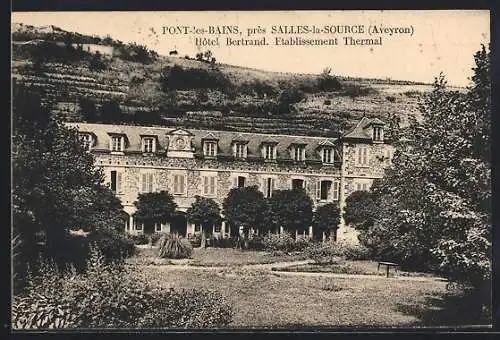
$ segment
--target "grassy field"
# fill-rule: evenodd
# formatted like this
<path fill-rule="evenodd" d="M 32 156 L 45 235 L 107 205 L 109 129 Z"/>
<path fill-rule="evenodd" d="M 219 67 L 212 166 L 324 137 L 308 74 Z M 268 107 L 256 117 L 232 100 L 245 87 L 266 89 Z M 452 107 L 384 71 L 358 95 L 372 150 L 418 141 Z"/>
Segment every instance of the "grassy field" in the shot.
<path fill-rule="evenodd" d="M 234 314 L 231 328 L 289 328 L 362 326 L 375 327 L 450 326 L 469 324 L 489 323 L 467 312 L 467 307 L 457 292 L 447 292 L 446 281 L 431 277 L 410 278 L 406 277 L 386 278 L 382 275 L 330 275 L 314 273 L 296 273 L 271 271 L 272 266 L 252 266 L 252 264 L 299 260 L 304 257 L 286 255 L 280 256 L 271 256 L 263 252 L 242 251 L 231 249 L 195 249 L 192 259 L 175 261 L 161 260 L 166 264 L 189 264 L 187 265 L 156 265 L 160 263 L 146 263 L 153 259 L 156 253 L 155 248 L 140 249 L 137 256 L 129 261 L 130 267 L 138 274 L 154 285 L 179 289 L 201 288 L 218 291 L 228 299 L 233 307 Z M 357 265 L 363 274 L 375 274 L 377 263 L 369 261 L 348 261 L 349 266 Z M 145 262 L 137 261 L 138 258 L 149 259 Z"/>

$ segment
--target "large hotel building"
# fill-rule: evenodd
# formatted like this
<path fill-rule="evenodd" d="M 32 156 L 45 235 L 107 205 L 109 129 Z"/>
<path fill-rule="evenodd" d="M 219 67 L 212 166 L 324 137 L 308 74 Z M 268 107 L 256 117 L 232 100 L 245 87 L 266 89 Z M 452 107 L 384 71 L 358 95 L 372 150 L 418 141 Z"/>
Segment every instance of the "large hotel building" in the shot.
<path fill-rule="evenodd" d="M 351 129 L 338 138 L 266 134 L 159 127 L 81 123 L 67 123 L 77 128 L 87 149 L 94 155 L 96 165 L 103 169 L 107 183 L 120 199 L 129 218 L 124 229 L 129 233 L 176 232 L 186 236 L 198 232 L 200 228 L 186 221 L 185 213 L 194 201 L 196 195 L 212 198 L 221 205 L 231 188 L 257 185 L 266 197 L 270 197 L 276 189 L 304 188 L 314 202 L 315 207 L 327 203 L 337 203 L 342 210 L 348 194 L 358 190 L 369 190 L 374 179 L 382 177 L 384 169 L 390 165 L 394 149 L 384 141 L 384 121 L 364 117 Z M 138 193 L 167 190 L 173 195 L 179 211 L 170 223 L 153 225 L 151 230 L 145 230 L 145 226 L 134 219 L 135 203 Z M 238 232 L 227 223 L 214 226 L 212 232 L 216 235 L 233 235 Z M 337 235 L 340 240 L 348 230 L 342 219 Z M 309 227 L 310 237 L 315 232 Z"/>

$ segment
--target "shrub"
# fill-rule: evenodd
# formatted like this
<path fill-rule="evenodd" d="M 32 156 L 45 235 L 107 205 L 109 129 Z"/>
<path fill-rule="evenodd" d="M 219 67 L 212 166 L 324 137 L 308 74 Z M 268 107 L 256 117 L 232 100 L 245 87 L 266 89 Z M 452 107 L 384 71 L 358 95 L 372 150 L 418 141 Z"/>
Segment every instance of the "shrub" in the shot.
<path fill-rule="evenodd" d="M 325 99 L 323 104 L 328 106 L 331 105 L 331 100 L 329 99 Z"/>
<path fill-rule="evenodd" d="M 348 243 L 329 240 L 327 242 L 314 244 L 307 248 L 307 255 L 317 263 L 331 264 L 336 263 L 341 259 L 354 260 L 362 260 L 370 258 L 368 249 L 360 245 L 353 245 Z"/>
<path fill-rule="evenodd" d="M 136 245 L 144 245 L 149 243 L 149 239 L 148 235 L 144 234 L 138 234 L 136 235 L 129 235 L 129 239 Z"/>
<path fill-rule="evenodd" d="M 264 236 L 254 235 L 248 239 L 248 249 L 253 250 L 263 250 L 265 249 L 264 240 Z"/>
<path fill-rule="evenodd" d="M 293 245 L 293 250 L 297 251 L 301 251 L 304 250 L 310 246 L 312 242 L 311 241 L 308 236 L 298 236 L 295 241 Z"/>
<path fill-rule="evenodd" d="M 159 249 L 159 257 L 163 258 L 176 259 L 188 258 L 192 255 L 193 248 L 191 244 L 187 239 L 177 236 L 164 235 L 159 242 L 160 251 Z"/>
<path fill-rule="evenodd" d="M 191 244 L 193 248 L 201 247 L 202 235 L 200 234 L 196 234 L 188 236 L 188 240 Z"/>
<path fill-rule="evenodd" d="M 294 250 L 294 240 L 289 232 L 284 231 L 283 233 L 279 234 L 271 234 L 265 237 L 263 241 L 264 243 L 264 248 L 268 251 L 283 251 L 288 252 Z"/>
<path fill-rule="evenodd" d="M 151 241 L 152 245 L 157 245 L 159 241 L 166 233 L 160 232 L 156 232 L 151 235 Z"/>
<path fill-rule="evenodd" d="M 83 327 L 88 328 L 147 328 L 151 327 L 172 328 L 203 328 L 228 326 L 232 319 L 231 307 L 219 293 L 202 290 L 181 291 L 177 292 L 172 289 L 152 288 L 146 280 L 120 266 L 104 264 L 103 257 L 94 251 L 87 273 L 79 274 L 72 272 L 58 273 L 53 265 L 43 265 L 40 274 L 29 281 L 29 288 L 26 294 L 14 297 L 12 307 L 12 326 L 16 329 L 61 328 Z"/>
<path fill-rule="evenodd" d="M 237 238 L 231 237 L 221 238 L 217 238 L 213 237 L 208 240 L 207 240 L 212 247 L 223 248 L 235 248 L 237 244 Z"/>
<path fill-rule="evenodd" d="M 97 232 L 89 234 L 89 240 L 102 254 L 107 262 L 117 261 L 121 261 L 126 258 L 132 256 L 135 252 L 135 247 L 133 242 L 125 235 L 117 231 L 113 230 L 101 230 Z"/>

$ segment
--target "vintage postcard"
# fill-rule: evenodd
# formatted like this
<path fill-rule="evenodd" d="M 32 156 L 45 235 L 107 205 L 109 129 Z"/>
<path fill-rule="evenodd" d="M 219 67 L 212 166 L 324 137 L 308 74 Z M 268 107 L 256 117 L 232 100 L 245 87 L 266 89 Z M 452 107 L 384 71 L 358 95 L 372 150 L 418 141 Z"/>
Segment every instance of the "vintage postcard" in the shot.
<path fill-rule="evenodd" d="M 12 331 L 129 329 L 133 330 L 319 330 L 439 327 L 468 330 L 492 328 L 491 274 L 492 270 L 490 12 L 486 10 L 371 10 L 323 11 L 24 12 L 11 13 L 12 85 Z"/>

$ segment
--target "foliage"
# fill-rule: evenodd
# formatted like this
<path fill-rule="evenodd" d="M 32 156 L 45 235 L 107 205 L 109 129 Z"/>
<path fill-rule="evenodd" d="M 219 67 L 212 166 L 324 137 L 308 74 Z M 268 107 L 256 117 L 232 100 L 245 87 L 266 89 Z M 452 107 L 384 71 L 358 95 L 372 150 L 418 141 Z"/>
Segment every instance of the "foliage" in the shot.
<path fill-rule="evenodd" d="M 315 231 L 318 236 L 324 232 L 329 236 L 333 230 L 334 233 L 338 228 L 340 221 L 340 210 L 337 205 L 332 203 L 328 203 L 317 208 L 313 215 L 313 219 L 312 223 Z"/>
<path fill-rule="evenodd" d="M 376 92 L 376 90 L 370 87 L 366 86 L 362 86 L 355 84 L 347 84 L 349 85 L 344 85 L 342 90 L 340 94 L 345 96 L 349 96 L 354 102 L 357 97 L 363 96 L 366 96 Z"/>
<path fill-rule="evenodd" d="M 259 190 L 257 186 L 247 186 L 249 187 L 237 188 L 232 188 L 223 202 L 223 213 L 231 225 L 236 227 L 243 226 L 246 237 L 251 227 L 257 228 L 262 226 L 267 208 L 264 198 L 263 193 Z"/>
<path fill-rule="evenodd" d="M 128 235 L 129 240 L 135 245 L 145 245 L 149 243 L 149 236 L 146 234 L 142 233 L 140 234 L 136 234 Z"/>
<path fill-rule="evenodd" d="M 317 83 L 317 91 L 336 91 L 342 88 L 342 86 L 338 79 L 330 74 L 331 73 L 331 69 L 325 69 L 319 77 L 318 76 Z"/>
<path fill-rule="evenodd" d="M 355 191 L 348 196 L 345 203 L 344 210 L 344 220 L 347 225 L 351 224 L 355 226 L 356 229 L 361 230 L 365 230 L 373 225 L 376 212 L 376 207 L 373 202 L 374 201 L 373 194 L 367 191 Z"/>
<path fill-rule="evenodd" d="M 290 190 L 278 190 L 274 191 L 272 197 L 268 199 L 269 213 L 271 217 L 271 221 L 274 226 L 278 227 L 282 226 L 288 230 L 293 231 L 297 230 L 301 233 L 308 230 L 312 223 L 313 211 L 312 213 L 313 204 L 312 200 L 303 189 L 294 189 Z"/>
<path fill-rule="evenodd" d="M 115 265 L 105 264 L 97 252 L 93 252 L 88 270 L 81 274 L 70 271 L 60 275 L 53 266 L 44 265 L 38 276 L 31 276 L 28 290 L 22 295 L 14 296 L 12 307 L 12 328 L 20 329 L 65 328 L 206 328 L 227 326 L 231 322 L 232 316 L 231 307 L 219 293 L 205 290 L 194 290 L 177 292 L 172 289 L 156 288 L 136 273 Z"/>
<path fill-rule="evenodd" d="M 361 245 L 356 245 L 340 241 L 336 241 L 329 239 L 323 243 L 315 243 L 306 248 L 306 253 L 309 258 L 313 259 L 316 263 L 327 264 L 336 264 L 340 259 L 351 260 L 364 260 L 369 259 L 370 253 L 368 249 Z"/>
<path fill-rule="evenodd" d="M 122 261 L 126 258 L 132 256 L 135 252 L 135 247 L 133 242 L 122 233 L 124 232 L 111 229 L 101 229 L 92 233 L 87 236 L 91 245 L 102 254 L 104 260 L 109 263 L 118 261 Z"/>
<path fill-rule="evenodd" d="M 193 248 L 190 242 L 186 239 L 178 236 L 164 235 L 159 242 L 159 257 L 163 258 L 176 259 L 188 258 L 192 255 Z"/>
<path fill-rule="evenodd" d="M 186 216 L 188 221 L 202 226 L 204 231 L 208 228 L 213 226 L 215 223 L 219 223 L 221 219 L 221 210 L 217 202 L 210 198 L 207 198 L 196 195 L 195 198 L 195 202 L 188 208 L 186 212 Z"/>
<path fill-rule="evenodd" d="M 292 87 L 288 87 L 281 92 L 278 98 L 278 109 L 279 113 L 289 113 L 292 109 L 292 105 L 299 102 L 305 98 L 305 94 L 302 91 L 295 87 L 291 86 Z"/>
<path fill-rule="evenodd" d="M 200 247 L 202 242 L 202 238 L 201 234 L 197 233 L 198 234 L 190 235 L 188 236 L 188 240 L 191 244 L 193 248 L 195 248 Z"/>
<path fill-rule="evenodd" d="M 99 117 L 101 122 L 106 123 L 120 123 L 123 117 L 123 113 L 119 103 L 114 100 L 110 100 L 105 102 L 101 105 L 101 106 L 99 110 Z"/>
<path fill-rule="evenodd" d="M 294 240 L 290 233 L 286 231 L 279 234 L 272 234 L 265 236 L 263 242 L 264 248 L 268 251 L 280 251 L 289 252 L 294 250 Z"/>
<path fill-rule="evenodd" d="M 397 145 L 401 152 L 397 153 L 393 161 L 393 166 L 373 189 L 375 199 L 372 210 L 377 212 L 377 219 L 373 226 L 360 234 L 360 240 L 377 256 L 391 258 L 412 269 L 425 269 L 438 272 L 453 280 L 479 286 L 491 279 L 491 173 L 489 124 L 490 118 L 490 102 L 489 53 L 484 48 L 475 55 L 476 66 L 472 85 L 465 94 L 447 90 L 444 76 L 440 75 L 435 81 L 433 91 L 426 97 L 421 106 L 423 117 L 421 122 L 413 120 L 408 134 Z"/>
<path fill-rule="evenodd" d="M 146 46 L 137 44 L 135 42 L 131 44 L 115 44 L 116 55 L 120 58 L 124 60 L 142 63 L 143 64 L 149 64 L 158 59 L 158 55 L 154 50 L 148 50 Z"/>
<path fill-rule="evenodd" d="M 78 100 L 79 108 L 79 113 L 82 118 L 87 122 L 95 122 L 97 118 L 97 109 L 95 104 L 93 100 L 85 97 L 83 97 Z"/>
<path fill-rule="evenodd" d="M 138 200 L 133 203 L 137 209 L 135 215 L 137 219 L 146 223 L 165 223 L 169 221 L 176 210 L 177 206 L 172 195 L 167 190 L 163 190 L 158 192 L 144 193 L 140 193 L 138 196 Z"/>
<path fill-rule="evenodd" d="M 224 90 L 231 87 L 231 82 L 228 77 L 218 70 L 213 69 L 207 70 L 199 68 L 185 69 L 175 64 L 173 67 L 169 67 L 162 73 L 160 82 L 162 91 L 167 92 L 173 90 L 205 89 L 215 89 Z"/>
<path fill-rule="evenodd" d="M 104 70 L 108 67 L 107 66 L 106 62 L 104 62 L 99 51 L 95 51 L 97 52 L 91 57 L 89 62 L 89 66 L 88 66 L 90 71 L 95 71 L 99 72 Z"/>
<path fill-rule="evenodd" d="M 222 248 L 235 248 L 238 240 L 234 237 L 229 237 L 219 238 L 213 237 L 208 240 L 207 240 L 209 244 L 211 247 Z M 251 242 L 252 238 L 249 240 L 249 244 Z"/>
<path fill-rule="evenodd" d="M 58 265 L 64 266 L 67 259 L 67 244 L 69 231 L 81 229 L 92 233 L 107 229 L 117 229 L 123 226 L 123 213 L 120 201 L 112 194 L 110 190 L 102 185 L 103 175 L 101 171 L 95 168 L 93 156 L 83 149 L 76 129 L 69 128 L 50 116 L 50 108 L 41 104 L 40 96 L 29 88 L 14 84 L 13 93 L 13 150 L 12 154 L 13 190 L 13 231 L 21 237 L 22 243 L 20 259 L 24 267 L 38 258 L 35 236 L 38 232 L 44 235 L 44 250 L 47 257 L 57 260 Z"/>

